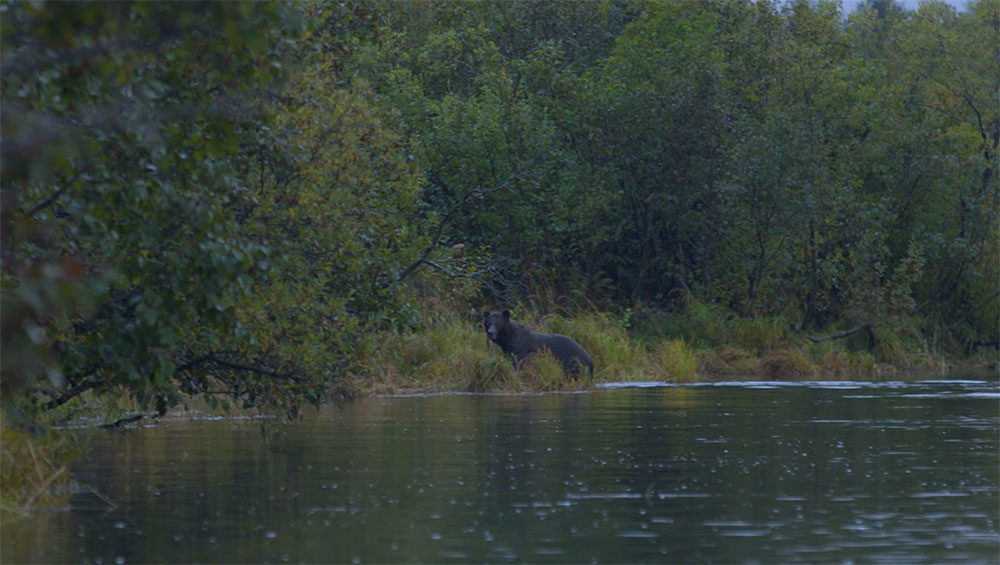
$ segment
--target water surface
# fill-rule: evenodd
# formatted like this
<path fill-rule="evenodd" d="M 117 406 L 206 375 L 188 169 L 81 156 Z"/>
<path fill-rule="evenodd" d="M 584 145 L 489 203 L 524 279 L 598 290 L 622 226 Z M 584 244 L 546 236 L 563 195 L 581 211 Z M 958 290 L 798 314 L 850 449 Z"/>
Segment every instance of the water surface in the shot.
<path fill-rule="evenodd" d="M 613 385 L 585 393 L 534 395 L 456 395 L 370 398 L 313 414 L 305 421 L 284 425 L 253 419 L 180 418 L 124 433 L 91 432 L 91 455 L 74 470 L 75 477 L 98 492 L 74 495 L 69 511 L 39 513 L 31 520 L 2 526 L 2 562 L 347 562 L 811 562 L 996 563 L 1000 552 L 1000 394 L 996 381 L 927 381 L 912 383 L 727 383 L 684 386 Z"/>

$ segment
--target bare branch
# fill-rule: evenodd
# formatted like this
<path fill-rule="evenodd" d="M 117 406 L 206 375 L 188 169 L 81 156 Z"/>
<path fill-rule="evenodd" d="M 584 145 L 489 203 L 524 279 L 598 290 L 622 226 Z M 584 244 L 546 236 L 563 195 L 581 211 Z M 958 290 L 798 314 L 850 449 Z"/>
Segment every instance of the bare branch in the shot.
<path fill-rule="evenodd" d="M 955 322 L 948 326 L 948 330 L 952 330 L 964 322 L 973 315 L 991 302 L 1000 296 L 1000 291 L 997 291 L 975 307 L 968 311 L 965 315 Z"/>
<path fill-rule="evenodd" d="M 308 379 L 297 375 L 293 373 L 280 372 L 264 368 L 260 366 L 252 366 L 226 360 L 219 357 L 220 354 L 233 354 L 237 352 L 229 351 L 231 352 L 211 352 L 181 365 L 176 368 L 174 372 L 180 372 L 190 370 L 201 365 L 213 366 L 238 371 L 243 371 L 286 380 L 291 380 L 297 382 L 308 382 Z"/>
<path fill-rule="evenodd" d="M 86 391 L 96 388 L 104 383 L 98 380 L 93 381 L 89 381 L 81 385 L 68 390 L 63 391 L 59 396 L 50 400 L 43 405 L 43 410 L 47 411 L 58 407 Z"/>
<path fill-rule="evenodd" d="M 33 216 L 53 203 L 81 176 L 82 171 L 77 171 L 73 177 L 63 182 L 61 187 L 29 210 L 26 215 L 30 217 Z"/>
<path fill-rule="evenodd" d="M 231 362 L 215 358 L 211 358 L 210 362 L 221 367 L 229 369 L 254 373 L 286 380 L 292 380 L 296 382 L 308 382 L 308 379 L 299 376 L 292 373 L 282 373 L 261 368 Z"/>
<path fill-rule="evenodd" d="M 481 283 L 496 297 L 500 299 L 504 299 L 503 293 L 492 284 L 489 280 L 482 277 L 477 273 L 467 273 L 450 271 L 438 262 L 426 259 L 421 262 L 429 266 L 451 278 L 467 278 L 475 280 Z"/>
<path fill-rule="evenodd" d="M 512 180 L 523 178 L 520 173 L 514 172 L 504 180 L 490 188 L 485 189 L 477 187 L 464 195 L 461 200 L 445 212 L 437 226 L 434 236 L 419 258 L 397 273 L 394 282 L 399 282 L 408 276 L 423 264 L 434 266 L 428 259 L 440 242 L 445 227 L 452 219 L 455 213 L 472 201 L 481 199 L 488 195 L 506 188 Z M 383 283 L 382 288 L 386 287 L 390 283 Z"/>
<path fill-rule="evenodd" d="M 871 334 L 873 326 L 873 323 L 865 323 L 845 331 L 836 333 L 821 337 L 811 336 L 813 335 L 807 336 L 809 340 L 815 343 L 835 339 L 847 337 L 862 330 L 868 330 Z"/>

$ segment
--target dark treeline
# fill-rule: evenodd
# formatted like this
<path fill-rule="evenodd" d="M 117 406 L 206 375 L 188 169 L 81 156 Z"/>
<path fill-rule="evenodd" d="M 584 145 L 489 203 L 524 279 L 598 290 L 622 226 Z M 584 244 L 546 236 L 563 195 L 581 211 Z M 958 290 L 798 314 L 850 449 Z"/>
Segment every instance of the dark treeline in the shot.
<path fill-rule="evenodd" d="M 401 124 L 421 144 L 427 179 L 425 198 L 440 211 L 471 190 L 510 182 L 478 206 L 464 208 L 449 231 L 454 241 L 490 249 L 564 292 L 580 288 L 615 305 L 631 303 L 671 307 L 671 293 L 680 289 L 701 301 L 724 304 L 740 316 L 786 314 L 800 327 L 825 327 L 838 321 L 874 322 L 896 314 L 916 314 L 951 331 L 958 342 L 994 339 L 998 312 L 991 298 L 997 291 L 997 87 L 998 7 L 983 1 L 958 14 L 946 5 L 930 3 L 914 14 L 881 1 L 843 19 L 835 3 L 794 2 L 782 8 L 767 2 L 551 3 L 505 1 L 492 3 L 401 3 L 386 12 L 387 36 L 361 65 L 367 78 L 401 115 Z"/>
<path fill-rule="evenodd" d="M 33 412 L 59 406 L 86 391 L 131 391 L 137 400 L 162 412 L 192 394 L 284 408 L 349 389 L 367 374 L 366 360 L 392 330 L 419 326 L 427 302 L 460 295 L 475 305 L 542 295 L 615 311 L 673 312 L 695 301 L 735 317 L 780 319 L 794 334 L 832 335 L 866 327 L 873 336 L 901 335 L 922 349 L 960 356 L 998 342 L 998 280 L 1000 9 L 994 0 L 975 0 L 963 12 L 933 1 L 909 12 L 890 1 L 874 1 L 845 16 L 834 2 L 689 1 L 237 3 L 2 3 L 3 397 Z"/>

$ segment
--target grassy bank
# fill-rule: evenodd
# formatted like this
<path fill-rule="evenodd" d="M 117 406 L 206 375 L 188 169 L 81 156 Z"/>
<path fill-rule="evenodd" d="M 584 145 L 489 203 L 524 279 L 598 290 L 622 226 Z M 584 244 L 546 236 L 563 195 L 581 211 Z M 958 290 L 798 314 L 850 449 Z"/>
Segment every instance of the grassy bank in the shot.
<path fill-rule="evenodd" d="M 942 375 L 957 370 L 981 370 L 996 364 L 996 350 L 983 350 L 970 358 L 956 359 L 934 352 L 925 339 L 903 322 L 834 339 L 791 331 L 789 321 L 779 318 L 740 319 L 726 316 L 721 308 L 694 302 L 681 313 L 648 312 L 618 316 L 591 310 L 572 315 L 521 313 L 517 321 L 538 331 L 559 333 L 573 337 L 595 358 L 594 382 L 639 381 L 694 382 L 726 379 L 741 380 L 761 379 L 776 380 L 877 378 L 907 374 Z M 417 392 L 470 391 L 514 392 L 581 389 L 591 386 L 590 380 L 566 378 L 550 356 L 539 357 L 517 373 L 499 347 L 487 341 L 478 313 L 443 312 L 432 317 L 422 329 L 396 336 L 387 336 L 370 366 L 373 377 L 361 392 L 378 394 Z"/>
<path fill-rule="evenodd" d="M 372 370 L 374 378 L 364 392 L 374 393 L 462 391 L 500 391 L 509 392 L 584 389 L 591 384 L 588 379 L 565 378 L 557 361 L 548 354 L 532 357 L 522 370 L 515 372 L 511 362 L 498 347 L 487 340 L 478 316 L 474 314 L 466 316 L 451 313 L 436 316 L 423 330 L 388 339 L 373 361 Z M 649 380 L 694 381 L 697 377 L 697 358 L 683 340 L 663 340 L 654 347 L 648 347 L 629 336 L 625 328 L 609 316 L 597 312 L 575 317 L 545 316 L 520 321 L 537 330 L 570 335 L 591 353 L 595 361 L 594 381 Z"/>

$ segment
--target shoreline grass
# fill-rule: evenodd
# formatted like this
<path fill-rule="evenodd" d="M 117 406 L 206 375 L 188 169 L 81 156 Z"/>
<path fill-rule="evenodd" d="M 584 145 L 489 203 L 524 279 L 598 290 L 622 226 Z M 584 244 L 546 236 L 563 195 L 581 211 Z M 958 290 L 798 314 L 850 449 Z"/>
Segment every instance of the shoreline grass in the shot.
<path fill-rule="evenodd" d="M 84 455 L 86 449 L 66 431 L 49 429 L 35 433 L 12 428 L 4 424 L 0 431 L 0 521 L 8 522 L 27 517 L 35 510 L 58 508 L 66 505 L 76 485 L 69 472 L 69 465 Z"/>
<path fill-rule="evenodd" d="M 647 313 L 622 319 L 601 311 L 585 310 L 574 315 L 525 313 L 515 318 L 536 331 L 560 333 L 576 339 L 595 359 L 595 373 L 591 379 L 564 376 L 550 356 L 539 358 L 515 372 L 509 358 L 488 341 L 479 327 L 479 313 L 448 311 L 434 315 L 425 327 L 399 335 L 386 336 L 370 367 L 372 376 L 360 392 L 368 394 L 423 393 L 458 391 L 481 392 L 517 392 L 586 389 L 594 383 L 630 381 L 709 382 L 724 379 L 751 380 L 787 380 L 879 378 L 909 374 L 945 375 L 956 370 L 980 370 L 997 365 L 996 356 L 986 352 L 960 361 L 932 353 L 909 332 L 901 337 L 889 330 L 880 330 L 874 347 L 856 340 L 831 340 L 814 343 L 804 335 L 790 333 L 784 319 L 728 319 L 712 306 L 695 304 L 679 314 Z"/>

